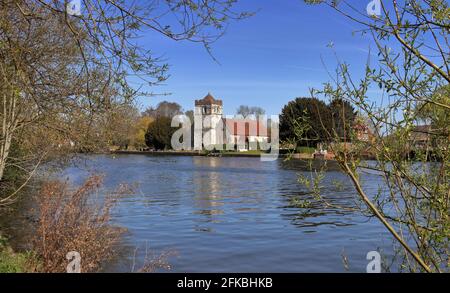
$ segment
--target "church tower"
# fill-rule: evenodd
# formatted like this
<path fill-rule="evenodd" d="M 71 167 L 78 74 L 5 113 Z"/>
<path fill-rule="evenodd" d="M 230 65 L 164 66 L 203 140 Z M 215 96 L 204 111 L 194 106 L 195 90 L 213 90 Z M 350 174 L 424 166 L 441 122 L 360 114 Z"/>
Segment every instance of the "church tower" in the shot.
<path fill-rule="evenodd" d="M 223 106 L 222 100 L 216 100 L 210 93 L 202 99 L 195 101 L 194 120 L 194 150 L 201 150 L 205 147 L 210 150 L 214 145 L 223 144 L 223 139 L 220 138 L 223 136 L 223 130 L 217 128 L 222 124 Z"/>

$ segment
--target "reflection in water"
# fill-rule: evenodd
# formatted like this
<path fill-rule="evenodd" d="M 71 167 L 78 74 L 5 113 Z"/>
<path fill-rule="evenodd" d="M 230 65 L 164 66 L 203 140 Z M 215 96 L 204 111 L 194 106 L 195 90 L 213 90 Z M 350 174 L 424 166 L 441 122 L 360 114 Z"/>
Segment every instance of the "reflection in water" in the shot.
<path fill-rule="evenodd" d="M 151 249 L 162 251 L 168 249 L 177 250 L 179 256 L 170 261 L 174 271 L 183 272 L 296 272 L 309 271 L 318 272 L 343 271 L 341 253 L 344 248 L 350 265 L 349 271 L 364 271 L 367 264 L 365 259 L 367 252 L 382 247 L 386 254 L 390 255 L 391 239 L 379 223 L 353 211 L 356 197 L 345 175 L 329 165 L 323 183 L 322 194 L 325 202 L 318 202 L 297 180 L 299 174 L 309 175 L 307 164 L 296 162 L 262 162 L 257 158 L 157 157 L 138 155 L 121 155 L 113 159 L 107 156 L 92 156 L 91 168 L 106 174 L 106 184 L 111 188 L 125 181 L 139 184 L 139 194 L 122 199 L 113 217 L 115 223 L 127 228 L 129 232 L 124 243 L 134 248 L 148 242 Z M 65 173 L 75 182 L 79 182 L 88 174 L 80 168 L 68 168 Z M 378 189 L 378 177 L 372 177 L 365 188 L 369 191 Z M 128 271 L 124 266 L 111 266 L 110 271 Z M 335 188 L 335 181 L 344 182 L 341 188 Z"/>
<path fill-rule="evenodd" d="M 208 221 L 212 222 L 216 222 L 220 221 L 213 216 L 216 215 L 220 215 L 225 212 L 219 208 L 223 205 L 223 198 L 220 194 L 220 179 L 218 173 L 213 171 L 208 173 L 205 169 L 213 169 L 218 166 L 218 161 L 214 158 L 209 160 L 205 160 L 200 157 L 193 157 L 193 163 L 196 168 L 192 171 L 195 191 L 194 199 L 195 205 L 199 210 L 194 212 L 194 213 L 207 216 Z M 207 229 L 208 233 L 213 229 Z"/>

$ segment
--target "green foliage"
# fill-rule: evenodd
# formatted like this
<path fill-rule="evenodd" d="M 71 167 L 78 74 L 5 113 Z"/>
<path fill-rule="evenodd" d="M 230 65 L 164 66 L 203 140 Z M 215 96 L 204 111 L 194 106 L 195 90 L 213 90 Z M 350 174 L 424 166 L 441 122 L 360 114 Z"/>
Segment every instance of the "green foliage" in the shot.
<path fill-rule="evenodd" d="M 337 191 L 343 191 L 344 189 L 344 183 L 341 181 L 334 179 L 332 180 L 332 184 L 336 190 Z"/>
<path fill-rule="evenodd" d="M 301 199 L 297 197 L 292 197 L 290 201 L 290 205 L 296 208 L 308 208 L 312 207 L 312 202 L 306 199 Z"/>
<path fill-rule="evenodd" d="M 329 119 L 331 115 L 328 108 L 324 102 L 314 98 L 296 98 L 295 100 L 288 103 L 282 110 L 280 117 L 280 138 L 283 142 L 289 139 L 296 139 L 296 143 L 300 145 L 311 145 L 315 146 L 319 141 L 323 140 L 327 137 L 325 128 L 321 127 L 322 123 L 321 122 L 322 118 L 325 120 Z M 299 123 L 305 123 L 309 126 L 302 130 L 301 139 L 293 130 L 299 128 L 295 125 Z"/>
<path fill-rule="evenodd" d="M 149 126 L 145 135 L 145 141 L 148 147 L 152 147 L 159 150 L 166 149 L 171 149 L 171 139 L 173 134 L 177 129 L 171 127 L 171 122 L 172 118 L 161 116 L 155 119 Z"/>
<path fill-rule="evenodd" d="M 311 172 L 309 177 L 303 174 L 300 174 L 298 178 L 298 183 L 299 183 L 309 190 L 316 200 L 322 200 L 321 191 L 321 189 L 325 186 L 321 185 L 325 177 L 325 173 L 324 169 L 319 171 Z"/>
<path fill-rule="evenodd" d="M 315 152 L 315 148 L 309 147 L 308 147 L 301 146 L 296 148 L 296 152 L 299 153 L 313 154 Z"/>
<path fill-rule="evenodd" d="M 349 102 L 337 98 L 332 100 L 328 106 L 324 101 L 314 98 L 297 98 L 293 101 L 289 102 L 282 110 L 280 117 L 280 140 L 299 146 L 308 146 L 315 147 L 318 143 L 330 141 L 332 138 L 337 137 L 344 140 L 348 140 L 351 127 L 356 116 L 353 106 Z"/>
<path fill-rule="evenodd" d="M 428 101 L 420 102 L 414 110 L 418 120 L 422 121 L 427 124 L 431 125 L 435 131 L 439 132 L 445 135 L 446 134 L 441 132 L 446 129 L 450 124 L 450 120 L 449 109 L 442 106 L 443 105 L 450 105 L 450 85 L 448 84 L 436 89 Z"/>
<path fill-rule="evenodd" d="M 36 265 L 38 262 L 36 257 L 34 253 L 30 252 L 18 253 L 14 252 L 7 244 L 7 240 L 0 235 L 0 273 L 18 273 L 31 272 L 35 271 Z"/>
<path fill-rule="evenodd" d="M 349 141 L 351 136 L 352 129 L 353 123 L 357 117 L 356 112 L 350 102 L 346 100 L 339 98 L 334 98 L 329 105 L 330 110 L 331 114 L 331 127 L 332 135 L 338 138 L 343 141 Z"/>
<path fill-rule="evenodd" d="M 134 131 L 133 144 L 136 149 L 141 149 L 146 147 L 145 139 L 145 135 L 148 128 L 150 124 L 153 120 L 151 117 L 145 116 L 141 116 L 137 121 L 134 127 Z"/>

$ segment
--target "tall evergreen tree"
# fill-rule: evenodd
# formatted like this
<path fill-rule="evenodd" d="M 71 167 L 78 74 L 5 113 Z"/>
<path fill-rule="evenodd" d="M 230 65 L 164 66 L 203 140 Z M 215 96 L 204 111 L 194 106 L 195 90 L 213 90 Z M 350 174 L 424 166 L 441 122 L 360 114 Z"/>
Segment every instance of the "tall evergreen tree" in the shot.
<path fill-rule="evenodd" d="M 350 141 L 350 134 L 352 129 L 353 123 L 356 117 L 356 112 L 354 108 L 351 103 L 343 99 L 337 98 L 332 100 L 328 107 L 330 108 L 331 118 L 331 125 L 332 135 L 340 140 L 345 141 Z"/>
<path fill-rule="evenodd" d="M 280 117 L 280 138 L 282 141 L 291 140 L 295 140 L 295 143 L 299 146 L 316 146 L 317 143 L 327 141 L 331 123 L 331 113 L 329 107 L 322 101 L 316 98 L 296 98 L 296 99 L 288 103 L 282 110 Z M 303 130 L 300 138 L 296 130 L 300 124 L 309 126 Z"/>

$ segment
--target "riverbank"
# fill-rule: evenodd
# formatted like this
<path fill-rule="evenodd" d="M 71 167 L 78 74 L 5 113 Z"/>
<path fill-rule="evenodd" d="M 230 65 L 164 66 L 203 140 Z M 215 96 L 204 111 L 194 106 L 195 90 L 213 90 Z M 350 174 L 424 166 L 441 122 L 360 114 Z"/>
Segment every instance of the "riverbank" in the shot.
<path fill-rule="evenodd" d="M 128 150 L 111 150 L 109 154 L 142 154 L 156 156 L 180 156 L 221 157 L 260 157 L 265 152 L 258 151 L 236 152 L 216 152 L 194 151 L 150 151 Z M 329 158 L 325 157 L 321 158 L 314 158 L 313 154 L 309 153 L 280 153 L 278 156 L 283 159 L 287 158 L 295 160 L 308 160 L 321 161 L 338 162 L 333 158 Z M 374 156 L 366 154 L 362 154 L 362 159 L 367 160 L 373 160 Z"/>
<path fill-rule="evenodd" d="M 35 272 L 39 266 L 39 262 L 36 257 L 35 253 L 30 248 L 29 243 L 31 242 L 28 235 L 32 234 L 30 231 L 30 222 L 26 220 L 30 201 L 24 199 L 26 196 L 21 196 L 17 202 L 7 208 L 0 209 L 0 273 L 18 273 Z"/>
<path fill-rule="evenodd" d="M 126 150 L 115 150 L 110 152 L 113 154 L 143 154 L 157 156 L 200 156 L 235 157 L 259 157 L 263 153 L 259 151 L 239 152 L 226 152 L 222 153 L 218 152 L 191 151 L 148 151 Z"/>
<path fill-rule="evenodd" d="M 223 157 L 260 157 L 261 155 L 266 153 L 259 151 L 233 152 L 216 152 L 194 151 L 149 151 L 127 150 L 113 150 L 109 152 L 112 154 L 142 154 L 156 156 L 200 156 Z M 293 159 L 314 159 L 311 154 L 296 153 L 291 155 L 289 154 L 279 154 L 279 158 L 285 158 L 289 157 Z"/>

